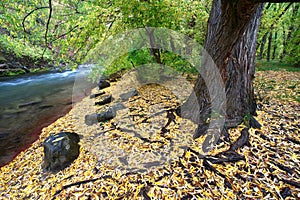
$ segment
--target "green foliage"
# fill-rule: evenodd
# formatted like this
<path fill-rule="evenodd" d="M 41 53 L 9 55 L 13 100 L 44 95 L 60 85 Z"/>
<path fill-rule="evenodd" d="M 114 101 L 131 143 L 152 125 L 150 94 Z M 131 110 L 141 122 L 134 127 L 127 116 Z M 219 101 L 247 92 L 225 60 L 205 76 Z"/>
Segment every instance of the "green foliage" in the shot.
<path fill-rule="evenodd" d="M 263 58 L 266 58 L 269 42 L 269 37 L 272 33 L 271 41 L 271 45 L 270 52 L 272 60 L 279 60 L 300 66 L 300 40 L 299 36 L 300 32 L 300 13 L 299 4 L 295 3 L 288 3 L 272 4 L 270 3 L 265 5 L 260 27 L 258 34 L 258 44 L 257 55 L 261 54 Z M 264 47 L 261 53 L 261 46 L 264 45 Z"/>
<path fill-rule="evenodd" d="M 26 72 L 22 70 L 19 70 L 15 71 L 9 71 L 1 73 L 1 76 L 13 76 L 25 74 Z"/>
<path fill-rule="evenodd" d="M 293 32 L 289 43 L 287 44 L 286 49 L 286 55 L 283 60 L 286 62 L 291 63 L 292 63 L 298 67 L 299 69 L 300 67 L 300 26 L 299 29 Z M 297 19 L 298 23 L 297 21 L 298 25 L 300 22 L 299 17 L 300 19 L 300 15 Z"/>
<path fill-rule="evenodd" d="M 8 53 L 14 54 L 15 56 L 19 58 L 28 57 L 32 59 L 33 60 L 37 61 L 41 58 L 44 51 L 44 49 L 38 46 L 33 46 L 29 43 L 17 38 L 13 39 L 9 36 L 5 35 L 0 35 L 0 48 L 4 50 Z M 47 51 L 44 54 L 44 59 L 47 60 L 52 60 L 53 58 L 51 52 Z"/>
<path fill-rule="evenodd" d="M 46 26 L 50 9 L 47 0 L 12 1 L 6 0 L 2 0 L 0 8 L 0 20 L 1 28 L 9 30 L 10 37 L 20 41 L 39 47 L 46 48 L 51 51 L 55 58 L 56 64 L 60 63 L 73 62 L 82 63 L 90 51 L 94 51 L 95 46 L 111 36 L 131 29 L 143 27 L 163 27 L 178 31 L 193 38 L 197 41 L 203 44 L 206 30 L 206 25 L 210 8 L 210 2 L 204 1 L 181 0 L 177 1 L 167 0 L 139 1 L 141 0 L 125 1 L 118 0 L 109 2 L 105 0 L 82 1 L 76 0 L 52 0 L 52 16 L 48 27 L 47 44 L 45 38 Z M 36 57 L 35 52 L 32 52 L 34 57 Z"/>
<path fill-rule="evenodd" d="M 20 57 L 29 56 L 36 60 L 42 58 L 51 59 L 56 64 L 81 63 L 86 62 L 97 53 L 97 45 L 114 35 L 136 28 L 153 27 L 162 27 L 177 31 L 195 40 L 200 44 L 204 43 L 211 2 L 204 0 L 195 1 L 191 0 L 153 0 L 149 1 L 137 0 L 128 1 L 118 0 L 113 1 L 101 0 L 86 1 L 76 0 L 52 0 L 52 16 L 49 22 L 47 40 L 45 38 L 46 28 L 50 9 L 48 0 L 31 0 L 25 1 L 17 0 L 13 1 L 7 0 L 1 0 L 0 5 L 0 40 L 2 48 Z M 299 25 L 300 13 L 298 4 L 294 4 L 285 11 L 289 3 L 267 5 L 262 18 L 258 38 L 259 54 L 263 36 L 272 30 L 272 52 L 274 50 L 274 59 L 299 65 L 299 47 Z M 153 60 L 147 50 L 136 52 L 129 50 L 127 55 L 114 62 L 113 66 L 104 66 L 110 73 L 123 68 L 127 69 Z M 179 71 L 186 72 L 194 72 L 193 68 L 179 57 L 169 52 L 161 51 L 161 58 L 165 64 L 170 66 Z M 264 58 L 267 50 L 266 47 L 262 53 Z M 99 64 L 103 58 L 99 57 Z M 273 48 L 276 43 L 276 48 Z"/>
<path fill-rule="evenodd" d="M 292 72 L 300 72 L 300 68 L 299 67 L 295 67 L 294 64 L 288 63 L 284 63 L 277 60 L 278 61 L 272 61 L 268 62 L 265 60 L 257 60 L 256 65 L 256 69 L 259 71 L 266 71 L 270 70 L 275 71 L 279 71 L 284 70 Z"/>
<path fill-rule="evenodd" d="M 91 76 L 92 80 L 97 81 L 97 75 L 102 74 L 108 76 L 119 71 L 124 70 L 128 70 L 139 67 L 139 70 L 143 70 L 143 65 L 147 65 L 155 62 L 154 57 L 150 53 L 150 49 L 142 49 L 140 50 L 135 50 L 131 51 L 117 59 L 109 66 L 105 67 L 100 67 L 101 65 L 100 63 L 98 67 L 93 68 L 93 71 Z M 165 51 L 161 51 L 160 55 L 162 61 L 162 65 L 167 66 L 161 71 L 160 65 L 151 65 L 154 67 L 149 70 L 146 66 L 145 69 L 146 71 L 140 74 L 147 74 L 152 77 L 159 75 L 166 76 L 170 76 L 173 72 L 182 73 L 189 73 L 198 74 L 197 69 L 184 59 L 174 53 Z M 160 73 L 163 72 L 163 74 Z"/>

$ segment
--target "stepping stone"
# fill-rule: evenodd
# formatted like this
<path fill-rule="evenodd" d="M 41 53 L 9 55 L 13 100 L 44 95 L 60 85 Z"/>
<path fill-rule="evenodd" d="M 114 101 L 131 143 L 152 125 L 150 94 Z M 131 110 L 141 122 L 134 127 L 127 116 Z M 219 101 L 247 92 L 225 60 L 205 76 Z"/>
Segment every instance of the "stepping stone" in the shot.
<path fill-rule="evenodd" d="M 77 133 L 69 132 L 61 132 L 59 133 L 54 135 L 50 135 L 49 137 L 44 140 L 44 158 L 43 167 L 47 170 L 56 171 L 61 170 L 68 166 L 78 157 L 79 153 L 79 144 L 80 138 L 78 134 Z"/>
<path fill-rule="evenodd" d="M 126 106 L 123 106 L 125 105 L 121 103 L 117 103 L 113 105 L 112 108 L 116 111 L 122 110 L 126 108 Z"/>
<path fill-rule="evenodd" d="M 101 78 L 99 82 L 98 81 L 98 86 L 99 90 L 109 87 L 110 87 L 110 83 L 102 78 Z"/>
<path fill-rule="evenodd" d="M 103 91 L 98 92 L 100 93 L 90 95 L 90 98 L 95 98 L 100 96 L 106 93 Z"/>
<path fill-rule="evenodd" d="M 122 101 L 128 101 L 129 99 L 130 98 L 134 96 L 138 96 L 139 95 L 137 90 L 135 89 L 128 91 L 122 94 L 120 94 L 120 97 Z"/>
<path fill-rule="evenodd" d="M 90 115 L 86 115 L 85 118 L 85 124 L 90 126 L 91 125 L 96 124 L 96 123 L 109 120 L 115 117 L 116 116 L 116 112 L 115 108 L 111 107 L 103 107 L 105 108 L 101 108 L 95 113 Z"/>
<path fill-rule="evenodd" d="M 85 116 L 85 124 L 89 126 L 94 124 L 98 123 L 97 116 L 97 115 L 95 112 L 94 114 L 86 115 Z"/>
<path fill-rule="evenodd" d="M 112 95 L 105 95 L 103 96 L 102 96 L 98 102 L 95 102 L 95 105 L 102 105 L 110 103 L 112 100 Z"/>
<path fill-rule="evenodd" d="M 118 81 L 121 77 L 122 79 L 123 74 L 126 73 L 126 69 L 122 68 L 121 70 L 110 75 L 109 76 L 108 78 L 110 82 L 115 82 Z"/>
<path fill-rule="evenodd" d="M 114 108 L 112 107 L 102 107 L 104 108 L 100 108 L 97 112 L 97 118 L 98 122 L 109 120 L 115 117 L 116 116 L 116 112 Z"/>

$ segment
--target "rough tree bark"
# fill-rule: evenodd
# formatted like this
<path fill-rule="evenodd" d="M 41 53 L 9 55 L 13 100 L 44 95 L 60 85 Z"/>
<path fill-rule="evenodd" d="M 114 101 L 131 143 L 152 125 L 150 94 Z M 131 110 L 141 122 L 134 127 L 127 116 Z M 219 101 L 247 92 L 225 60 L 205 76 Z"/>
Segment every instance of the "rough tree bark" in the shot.
<path fill-rule="evenodd" d="M 208 23 L 208 30 L 205 45 L 205 49 L 212 58 L 217 66 L 219 70 L 225 86 L 226 96 L 226 127 L 234 127 L 241 123 L 247 114 L 255 115 L 255 105 L 253 93 L 254 65 L 256 49 L 256 43 L 257 33 L 263 5 L 250 0 L 228 1 L 230 0 L 214 0 Z M 199 124 L 199 127 L 205 126 L 210 112 L 210 99 L 206 85 L 203 78 L 200 75 L 194 87 L 196 97 L 192 96 L 182 105 L 178 113 L 185 117 L 190 119 Z M 205 131 L 204 129 L 198 127 L 198 130 Z M 198 133 L 199 136 L 204 133 Z"/>

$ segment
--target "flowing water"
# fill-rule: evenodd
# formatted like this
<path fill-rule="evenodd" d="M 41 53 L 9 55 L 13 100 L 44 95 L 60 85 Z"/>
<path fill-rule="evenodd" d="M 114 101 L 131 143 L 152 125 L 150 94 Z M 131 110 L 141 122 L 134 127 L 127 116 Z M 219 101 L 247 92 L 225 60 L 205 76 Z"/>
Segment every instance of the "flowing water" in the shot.
<path fill-rule="evenodd" d="M 48 125 L 68 112 L 71 108 L 73 102 L 78 100 L 83 97 L 77 96 L 75 97 L 73 92 L 74 88 L 74 82 L 80 77 L 86 76 L 88 69 L 84 68 L 76 71 L 54 72 L 50 72 L 42 74 L 31 74 L 12 78 L 4 77 L 0 78 L 0 167 L 11 161 L 18 153 L 27 148 L 37 139 L 42 128 Z"/>

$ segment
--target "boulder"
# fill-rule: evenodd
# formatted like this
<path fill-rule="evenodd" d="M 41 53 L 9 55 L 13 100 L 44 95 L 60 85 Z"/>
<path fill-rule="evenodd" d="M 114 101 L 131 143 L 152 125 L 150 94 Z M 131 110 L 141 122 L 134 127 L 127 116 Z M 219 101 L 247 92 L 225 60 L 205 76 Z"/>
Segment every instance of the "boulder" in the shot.
<path fill-rule="evenodd" d="M 80 139 L 78 134 L 71 132 L 60 132 L 60 133 L 53 135 L 52 135 L 45 139 L 44 144 L 44 158 L 43 167 L 47 170 L 56 171 L 61 170 L 68 166 L 78 157 L 79 153 L 79 144 Z"/>
<path fill-rule="evenodd" d="M 104 79 L 102 77 L 98 83 L 98 86 L 99 90 L 109 87 L 110 87 L 110 83 Z"/>
<path fill-rule="evenodd" d="M 95 102 L 95 105 L 102 105 L 110 103 L 112 100 L 112 95 L 104 95 L 102 96 L 101 96 L 98 102 Z"/>

